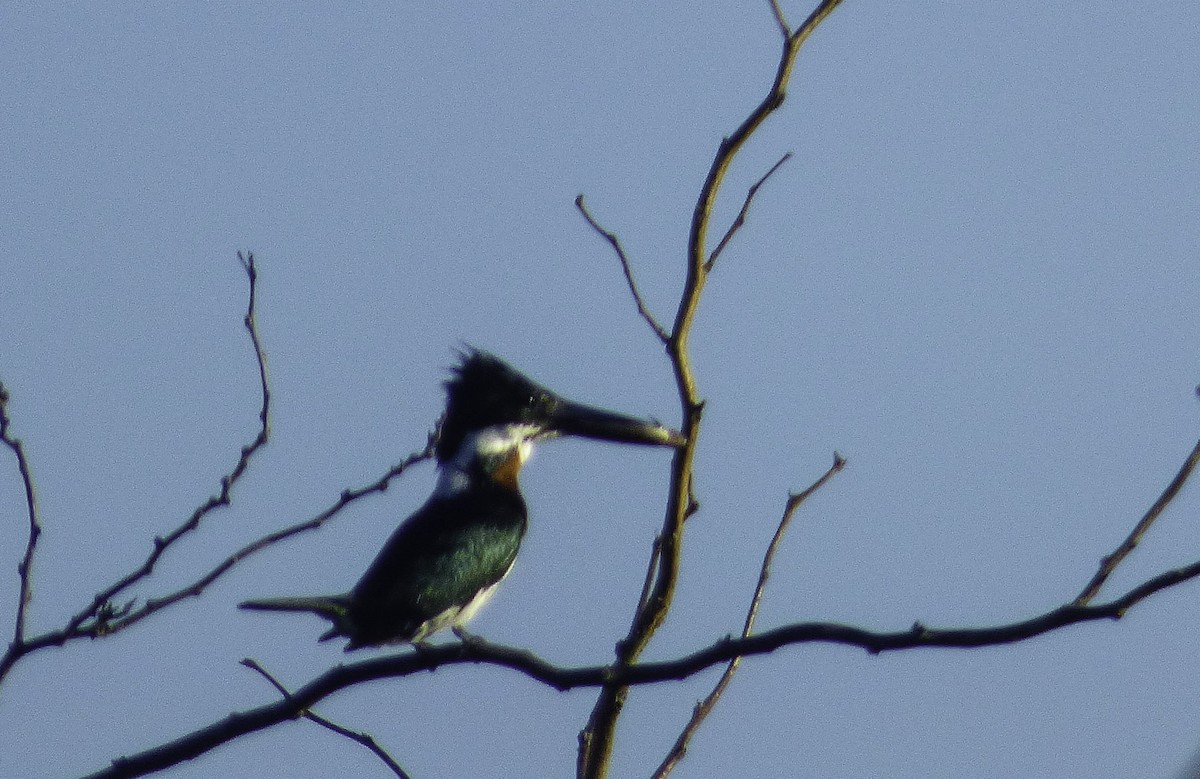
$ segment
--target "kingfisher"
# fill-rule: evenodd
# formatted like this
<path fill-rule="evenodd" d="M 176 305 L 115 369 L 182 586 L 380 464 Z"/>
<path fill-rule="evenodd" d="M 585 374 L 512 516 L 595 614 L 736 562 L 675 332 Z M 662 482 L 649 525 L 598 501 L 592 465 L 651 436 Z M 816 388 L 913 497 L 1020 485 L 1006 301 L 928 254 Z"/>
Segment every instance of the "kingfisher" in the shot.
<path fill-rule="evenodd" d="M 489 353 L 468 348 L 446 383 L 447 405 L 435 446 L 438 475 L 432 497 L 396 529 L 355 587 L 341 595 L 249 600 L 239 607 L 254 610 L 312 612 L 332 622 L 332 626 L 319 640 L 347 637 L 346 651 L 388 644 L 423 642 L 427 637 L 449 626 L 462 638 L 464 625 L 476 614 L 513 567 L 528 521 L 526 504 L 518 486 L 518 474 L 536 441 L 567 435 L 635 444 L 678 447 L 686 442 L 681 434 L 654 421 L 645 421 L 569 401 L 532 380 Z"/>

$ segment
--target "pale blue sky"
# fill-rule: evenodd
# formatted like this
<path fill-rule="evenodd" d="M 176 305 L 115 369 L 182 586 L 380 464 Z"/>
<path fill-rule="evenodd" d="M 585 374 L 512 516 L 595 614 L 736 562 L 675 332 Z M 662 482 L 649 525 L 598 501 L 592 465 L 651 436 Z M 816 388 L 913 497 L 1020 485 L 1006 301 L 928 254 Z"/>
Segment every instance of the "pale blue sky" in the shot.
<path fill-rule="evenodd" d="M 536 6 L 465 2 L 445 9 L 390 3 L 5 6 L 0 23 L 0 373 L 35 470 L 44 519 L 31 628 L 56 628 L 211 493 L 256 424 L 256 373 L 241 323 L 245 288 L 235 251 L 253 249 L 261 267 L 259 320 L 272 371 L 275 433 L 234 496 L 137 594 L 151 597 L 181 585 L 251 538 L 310 516 L 420 446 L 442 403 L 440 384 L 460 342 L 487 347 L 572 398 L 676 423 L 679 415 L 666 361 L 629 301 L 617 263 L 571 205 L 581 191 L 599 219 L 623 238 L 649 304 L 669 321 L 682 281 L 687 219 L 716 145 L 766 93 L 780 43 L 766 1 Z M 819 618 L 877 629 L 988 624 L 1025 618 L 1073 597 L 1172 476 L 1197 437 L 1200 323 L 1200 62 L 1196 3 L 1012 5 L 848 0 L 805 46 L 787 102 L 731 170 L 719 224 L 735 213 L 747 187 L 788 150 L 796 155 L 769 183 L 711 279 L 691 343 L 706 409 L 695 487 L 703 511 L 690 521 L 678 604 L 647 656 L 666 659 L 737 630 L 787 491 L 808 485 L 841 450 L 850 466 L 801 512 L 775 567 L 759 626 Z M 1171 777 L 1200 744 L 1200 598 L 1195 584 L 1155 597 L 1119 623 L 1084 626 L 1004 649 L 869 655 L 846 647 L 805 646 L 748 662 L 675 775 L 682 777 Z M 344 660 L 315 620 L 238 612 L 241 598 L 347 589 L 396 523 L 426 498 L 433 473 L 425 466 L 318 532 L 251 559 L 202 596 L 116 636 L 27 657 L 0 693 L 0 775 L 72 777 L 276 696 L 237 660 L 251 655 L 293 686 Z M 665 496 L 668 453 L 574 442 L 543 445 L 523 476 L 532 526 L 517 567 L 473 629 L 567 665 L 603 662 L 626 629 Z M 322 713 L 373 733 L 414 776 L 568 776 L 594 692 L 556 693 L 510 671 L 480 666 L 364 686 L 324 702 Z M 366 750 L 302 722 L 231 744 L 167 776 L 386 776 Z M 645 776 L 657 763 L 716 675 L 635 692 L 620 731 L 612 776 Z M 1200 555 L 1200 492 L 1191 485 L 1109 586 L 1108 595 Z M 25 527 L 16 471 L 4 456 L 0 487 L 0 625 L 10 625 Z M 797 24 L 810 6 L 785 4 Z"/>

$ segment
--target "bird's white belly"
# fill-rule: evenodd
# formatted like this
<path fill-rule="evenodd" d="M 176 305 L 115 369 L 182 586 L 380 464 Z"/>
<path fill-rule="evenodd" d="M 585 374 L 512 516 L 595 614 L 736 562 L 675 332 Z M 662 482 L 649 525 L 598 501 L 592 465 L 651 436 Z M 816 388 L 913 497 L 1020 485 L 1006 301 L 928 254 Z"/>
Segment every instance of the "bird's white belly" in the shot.
<path fill-rule="evenodd" d="M 482 608 L 493 595 L 499 586 L 511 571 L 515 563 L 515 559 L 498 581 L 478 592 L 469 602 L 462 606 L 452 607 L 436 615 L 422 625 L 409 641 L 418 642 L 435 633 L 447 627 L 454 626 L 465 626 Z"/>

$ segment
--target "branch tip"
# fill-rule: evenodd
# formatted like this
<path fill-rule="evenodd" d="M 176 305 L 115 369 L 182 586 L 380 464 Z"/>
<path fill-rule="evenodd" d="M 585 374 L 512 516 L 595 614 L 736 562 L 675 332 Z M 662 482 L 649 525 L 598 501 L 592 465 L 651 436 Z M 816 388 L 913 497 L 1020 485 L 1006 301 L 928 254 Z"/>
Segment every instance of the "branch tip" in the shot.
<path fill-rule="evenodd" d="M 639 313 L 660 341 L 665 345 L 670 342 L 670 336 L 650 311 L 636 284 L 629 259 L 616 235 L 602 227 L 589 211 L 584 200 L 584 196 L 581 194 L 576 197 L 574 202 L 577 209 L 596 233 L 606 240 L 614 250 L 620 262 L 630 292 Z"/>
<path fill-rule="evenodd" d="M 792 152 L 787 152 L 760 178 L 749 188 L 741 208 L 734 220 L 704 265 L 705 272 L 711 272 L 717 259 L 734 236 L 743 226 L 751 204 L 759 189 L 779 168 L 791 158 Z"/>

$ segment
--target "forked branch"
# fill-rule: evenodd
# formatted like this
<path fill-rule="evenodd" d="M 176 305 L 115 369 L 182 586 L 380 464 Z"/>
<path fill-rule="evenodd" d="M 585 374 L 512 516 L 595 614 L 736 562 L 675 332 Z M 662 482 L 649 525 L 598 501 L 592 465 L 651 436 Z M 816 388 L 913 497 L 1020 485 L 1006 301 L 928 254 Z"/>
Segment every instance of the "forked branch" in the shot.
<path fill-rule="evenodd" d="M 154 538 L 151 551 L 140 566 L 95 595 L 91 603 L 71 618 L 64 630 L 67 634 L 83 633 L 93 637 L 107 634 L 139 620 L 144 614 L 138 615 L 130 604 L 112 611 L 111 603 L 134 584 L 149 576 L 164 553 L 181 539 L 198 529 L 205 518 L 216 509 L 229 505 L 233 488 L 246 471 L 254 454 L 267 444 L 269 433 L 270 393 L 265 356 L 257 329 L 255 314 L 258 273 L 253 254 L 239 252 L 238 256 L 248 277 L 249 289 L 247 311 L 243 321 L 251 340 L 257 363 L 261 401 L 258 432 L 253 441 L 242 448 L 239 457 L 232 470 L 221 478 L 219 491 L 198 507 L 186 521 L 166 535 Z"/>
<path fill-rule="evenodd" d="M 374 737 L 367 733 L 351 730 L 309 710 L 305 710 L 300 714 L 305 718 L 336 734 L 355 742 L 373 753 L 400 779 L 409 779 L 409 776 L 390 754 L 378 744 Z M 242 665 L 260 674 L 287 700 L 292 697 L 286 687 L 256 661 L 245 657 L 241 662 Z"/>
<path fill-rule="evenodd" d="M 775 556 L 794 515 L 801 505 L 845 466 L 845 459 L 835 452 L 833 465 L 809 487 L 798 493 L 790 494 L 775 532 L 767 547 L 760 569 L 760 574 L 749 606 L 741 635 L 744 639 L 751 635 Z M 691 739 L 714 708 L 728 686 L 741 663 L 741 657 L 735 657 L 728 664 L 712 691 L 694 707 L 693 714 L 668 753 L 653 775 L 654 779 L 661 779 L 667 776 L 685 756 Z"/>
<path fill-rule="evenodd" d="M 839 5 L 841 0 L 822 0 L 801 26 L 791 33 L 777 4 L 772 2 L 773 14 L 783 34 L 783 45 L 774 80 L 766 96 L 738 127 L 720 143 L 694 207 L 688 239 L 686 281 L 667 346 L 683 411 L 682 431 L 689 443 L 674 456 L 668 502 L 657 558 L 649 563 L 655 570 L 653 587 L 644 602 L 639 604 L 626 637 L 617 644 L 616 667 L 621 668 L 635 662 L 665 618 L 671 606 L 678 577 L 684 523 L 692 505 L 692 466 L 703 406 L 692 370 L 688 348 L 691 329 L 711 266 L 707 246 L 713 208 L 726 172 L 745 143 L 785 100 L 790 77 L 801 46 L 821 22 Z M 577 772 L 580 779 L 597 779 L 607 775 L 618 719 L 628 692 L 626 687 L 618 682 L 603 686 L 584 730 L 580 733 Z"/>
<path fill-rule="evenodd" d="M 0 682 L 18 660 L 31 652 L 84 637 L 96 638 L 137 621 L 157 609 L 135 608 L 133 599 L 119 606 L 113 602 L 132 586 L 149 576 L 164 553 L 181 539 L 196 530 L 207 516 L 218 508 L 229 505 L 232 489 L 246 471 L 252 458 L 267 442 L 269 435 L 270 394 L 265 356 L 255 321 L 257 283 L 258 276 L 253 254 L 239 252 L 238 257 L 248 278 L 249 292 L 244 324 L 250 336 L 257 364 L 261 397 L 258 432 L 250 444 L 243 446 L 234 467 L 221 478 L 219 491 L 195 509 L 186 521 L 166 535 L 154 538 L 149 552 L 141 565 L 96 594 L 89 604 L 72 616 L 63 628 L 26 639 L 23 634 L 25 610 L 28 600 L 30 569 L 39 528 L 35 520 L 21 568 L 22 584 L 16 637 L 0 660 Z M 27 500 L 35 517 L 32 501 L 32 486 L 25 466 L 23 473 L 26 480 Z"/>

